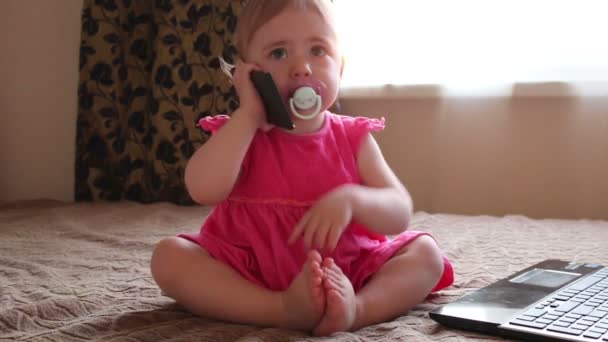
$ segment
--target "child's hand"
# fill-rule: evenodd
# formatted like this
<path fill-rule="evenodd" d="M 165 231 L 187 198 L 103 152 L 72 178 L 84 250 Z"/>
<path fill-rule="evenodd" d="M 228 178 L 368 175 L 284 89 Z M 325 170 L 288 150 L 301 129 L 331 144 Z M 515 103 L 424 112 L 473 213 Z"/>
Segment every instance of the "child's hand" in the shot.
<path fill-rule="evenodd" d="M 273 126 L 266 121 L 266 112 L 261 98 L 251 80 L 251 72 L 254 70 L 261 70 L 261 68 L 255 64 L 243 62 L 239 60 L 236 65 L 232 79 L 233 84 L 238 95 L 240 104 L 238 108 L 246 113 L 253 116 L 256 122 L 258 122 L 258 127 L 264 131 L 270 130 Z"/>
<path fill-rule="evenodd" d="M 348 187 L 342 186 L 330 192 L 320 199 L 316 204 L 312 206 L 295 226 L 291 235 L 288 240 L 289 245 L 303 236 L 305 245 L 309 249 L 314 246 L 314 247 L 331 252 L 335 249 L 341 235 L 352 219 L 352 212 L 351 197 L 349 194 Z"/>

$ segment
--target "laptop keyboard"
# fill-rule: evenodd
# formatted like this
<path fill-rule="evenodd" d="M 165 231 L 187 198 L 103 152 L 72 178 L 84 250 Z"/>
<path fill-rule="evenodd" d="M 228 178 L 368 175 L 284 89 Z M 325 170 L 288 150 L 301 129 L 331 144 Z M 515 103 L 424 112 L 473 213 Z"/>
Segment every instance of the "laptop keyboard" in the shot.
<path fill-rule="evenodd" d="M 551 295 L 535 306 L 512 319 L 509 324 L 526 327 L 532 330 L 547 331 L 562 335 L 568 339 L 579 336 L 581 341 L 595 340 L 600 341 L 608 341 L 608 268 L 604 268 L 594 274 L 565 287 L 558 292 Z"/>

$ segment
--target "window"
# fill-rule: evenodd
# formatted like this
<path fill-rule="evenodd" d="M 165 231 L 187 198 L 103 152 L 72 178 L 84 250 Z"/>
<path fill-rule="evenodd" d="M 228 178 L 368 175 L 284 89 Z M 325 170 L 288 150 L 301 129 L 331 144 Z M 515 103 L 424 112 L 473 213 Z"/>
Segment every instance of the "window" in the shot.
<path fill-rule="evenodd" d="M 557 82 L 608 83 L 608 1 L 602 0 L 459 0 L 455 1 L 447 0 L 334 0 L 338 13 L 338 25 L 346 56 L 343 87 L 374 86 L 387 84 L 404 85 L 434 84 L 461 89 L 476 88 L 522 82 Z"/>

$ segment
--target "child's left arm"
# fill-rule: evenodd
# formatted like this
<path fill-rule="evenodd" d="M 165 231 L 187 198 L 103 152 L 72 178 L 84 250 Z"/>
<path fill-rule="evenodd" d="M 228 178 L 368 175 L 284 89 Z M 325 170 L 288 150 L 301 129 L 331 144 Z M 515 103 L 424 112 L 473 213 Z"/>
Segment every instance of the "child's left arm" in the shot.
<path fill-rule="evenodd" d="M 387 164 L 377 144 L 369 132 L 362 140 L 358 154 L 358 167 L 363 184 L 346 184 L 331 191 L 313 205 L 295 226 L 287 242 L 292 243 L 301 238 L 308 248 L 325 248 L 334 249 L 343 231 L 353 219 L 377 233 L 387 235 L 397 234 L 407 229 L 412 212 L 412 200 L 408 192 Z"/>
<path fill-rule="evenodd" d="M 377 233 L 388 235 L 397 234 L 407 229 L 413 210 L 413 203 L 410 194 L 386 162 L 378 145 L 372 135 L 368 133 L 362 140 L 358 154 L 358 166 L 363 185 L 356 186 L 351 190 L 352 218 Z"/>

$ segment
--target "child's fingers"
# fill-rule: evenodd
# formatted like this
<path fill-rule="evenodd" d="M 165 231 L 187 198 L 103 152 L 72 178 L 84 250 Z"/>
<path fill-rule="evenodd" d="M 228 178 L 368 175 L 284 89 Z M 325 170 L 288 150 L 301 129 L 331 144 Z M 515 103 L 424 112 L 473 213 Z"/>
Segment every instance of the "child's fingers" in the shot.
<path fill-rule="evenodd" d="M 294 228 L 289 238 L 288 239 L 288 244 L 291 244 L 298 240 L 301 234 L 302 234 L 302 230 L 304 226 L 301 221 L 294 227 Z"/>
<path fill-rule="evenodd" d="M 246 63 L 239 59 L 235 65 L 233 72 L 233 76 L 232 80 L 235 85 L 239 84 L 242 82 L 250 83 L 253 86 L 250 76 L 251 72 L 255 70 L 262 70 L 257 64 Z"/>
<path fill-rule="evenodd" d="M 305 227 L 309 219 L 310 215 L 311 214 L 307 213 L 302 216 L 302 217 L 299 222 L 295 225 L 293 230 L 288 240 L 288 244 L 292 244 L 293 243 L 300 238 Z"/>
<path fill-rule="evenodd" d="M 326 224 L 318 229 L 317 230 L 314 239 L 315 246 L 321 250 L 325 250 L 327 246 L 327 241 L 328 233 L 331 227 L 331 224 Z"/>
<path fill-rule="evenodd" d="M 308 220 L 303 233 L 304 235 L 303 240 L 307 249 L 311 249 L 315 235 L 318 228 L 318 225 L 313 221 L 315 220 Z"/>
<path fill-rule="evenodd" d="M 334 226 L 329 232 L 327 240 L 327 245 L 329 249 L 330 253 L 334 251 L 336 247 L 340 237 L 340 231 L 339 227 Z"/>
<path fill-rule="evenodd" d="M 267 132 L 276 126 L 267 122 L 266 122 L 262 124 L 261 129 L 263 132 Z"/>

